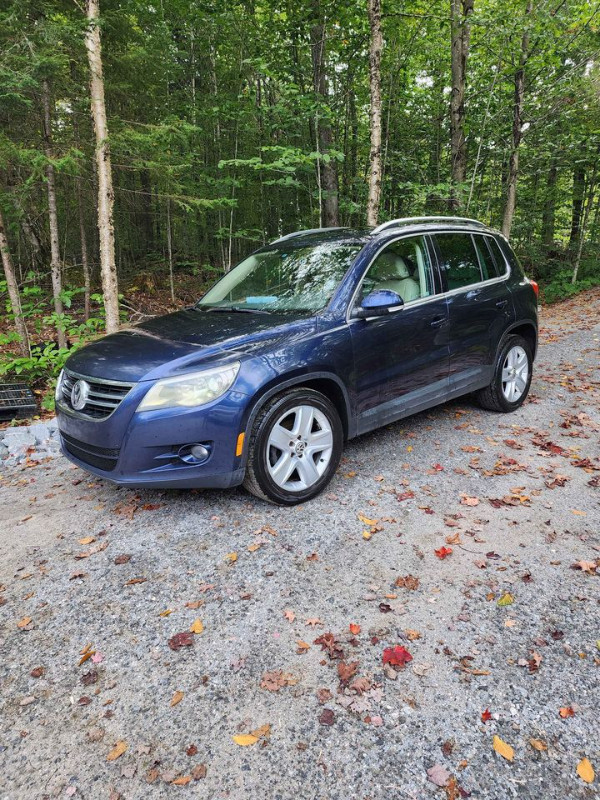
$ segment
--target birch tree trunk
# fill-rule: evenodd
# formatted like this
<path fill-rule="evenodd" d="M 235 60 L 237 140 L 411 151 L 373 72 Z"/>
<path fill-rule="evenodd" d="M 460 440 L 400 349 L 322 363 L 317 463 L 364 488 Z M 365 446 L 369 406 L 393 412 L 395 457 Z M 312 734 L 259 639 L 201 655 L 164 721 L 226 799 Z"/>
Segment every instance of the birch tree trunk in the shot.
<path fill-rule="evenodd" d="M 30 355 L 28 334 L 22 311 L 17 279 L 8 244 L 2 212 L 0 208 L 0 252 L 5 276 L 7 283 L 8 294 L 12 311 L 15 318 L 15 325 L 19 338 L 19 350 L 21 355 L 25 357 Z"/>
<path fill-rule="evenodd" d="M 383 44 L 381 25 L 381 0 L 368 0 L 368 15 L 370 27 L 370 50 L 369 69 L 370 91 L 370 158 L 369 189 L 367 205 L 367 226 L 376 226 L 378 222 L 381 195 L 382 175 L 382 121 L 381 98 L 381 55 Z"/>
<path fill-rule="evenodd" d="M 590 215 L 594 202 L 596 188 L 597 172 L 597 161 L 594 166 L 594 170 L 589 181 L 587 201 L 584 204 L 583 214 L 579 234 L 577 253 L 573 269 L 571 283 L 574 284 L 578 281 L 578 274 L 581 262 L 585 237 L 588 226 Z"/>
<path fill-rule="evenodd" d="M 328 101 L 328 90 L 325 69 L 325 26 L 319 0 L 313 0 L 312 7 L 315 22 L 310 32 L 311 51 L 313 70 L 313 86 L 316 96 L 322 100 L 325 106 Z M 333 160 L 326 158 L 320 165 L 318 172 L 319 188 L 322 199 L 322 218 L 324 227 L 339 227 L 339 194 L 337 167 Z M 328 156 L 333 142 L 333 134 L 330 121 L 322 118 L 316 124 L 316 134 L 318 138 L 318 152 L 323 156 Z"/>
<path fill-rule="evenodd" d="M 473 11 L 474 5 L 474 0 L 451 0 L 450 4 L 451 16 L 451 72 L 452 84 L 450 106 L 451 160 L 451 178 L 452 186 L 450 200 L 450 205 L 453 210 L 461 206 L 460 195 L 456 188 L 466 182 L 467 162 L 466 140 L 464 132 L 465 112 L 466 73 L 470 42 L 470 27 L 469 18 Z"/>
<path fill-rule="evenodd" d="M 505 202 L 502 226 L 502 232 L 508 239 L 511 231 L 516 204 L 516 193 L 519 170 L 519 149 L 522 137 L 522 116 L 524 95 L 525 73 L 525 66 L 528 60 L 529 42 L 529 20 L 532 10 L 532 1 L 528 0 L 526 11 L 525 28 L 521 42 L 519 65 L 514 77 L 514 93 L 512 139 L 512 145 L 509 160 Z"/>
<path fill-rule="evenodd" d="M 49 81 L 45 78 L 42 82 L 43 126 L 43 139 L 45 156 L 48 161 L 45 171 L 46 175 L 51 253 L 51 275 L 54 309 L 57 316 L 63 314 L 64 310 L 63 303 L 60 297 L 62 289 L 61 263 L 60 254 L 55 173 L 51 160 L 53 156 L 51 124 L 52 120 L 50 90 Z M 60 348 L 66 347 L 66 337 L 65 332 L 61 325 L 57 323 L 57 340 Z"/>
<path fill-rule="evenodd" d="M 104 82 L 102 68 L 100 30 L 98 25 L 99 11 L 99 0 L 86 0 L 86 12 L 88 23 L 85 38 L 90 74 L 91 111 L 94 125 L 96 144 L 95 150 L 98 182 L 98 223 L 100 254 L 100 264 L 105 314 L 106 331 L 110 333 L 116 331 L 119 326 L 118 284 L 115 260 L 114 226 L 113 217 L 114 196 L 104 92 Z"/>

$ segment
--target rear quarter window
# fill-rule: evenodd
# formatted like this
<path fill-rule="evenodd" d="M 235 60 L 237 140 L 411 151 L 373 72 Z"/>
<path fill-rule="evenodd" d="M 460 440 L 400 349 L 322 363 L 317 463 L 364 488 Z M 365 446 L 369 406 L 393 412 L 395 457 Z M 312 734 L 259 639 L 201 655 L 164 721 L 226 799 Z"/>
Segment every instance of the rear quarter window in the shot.
<path fill-rule="evenodd" d="M 489 246 L 493 241 L 489 236 L 474 235 L 473 237 L 479 258 L 483 277 L 483 281 L 495 278 L 501 275 L 506 271 L 505 266 L 500 254 L 498 254 L 498 259 L 495 259 Z"/>
<path fill-rule="evenodd" d="M 441 261 L 440 265 L 443 273 L 445 274 L 448 291 L 464 287 L 481 282 L 482 276 L 479 261 L 471 233 L 456 232 L 458 233 L 441 233 L 435 235 L 435 240 L 439 250 Z"/>
<path fill-rule="evenodd" d="M 524 271 L 516 255 L 508 243 L 502 238 L 490 240 L 495 244 L 494 254 L 496 255 L 496 249 L 502 252 L 496 256 L 498 261 L 503 253 L 502 265 L 504 265 L 507 260 L 513 273 L 521 277 L 524 275 Z"/>

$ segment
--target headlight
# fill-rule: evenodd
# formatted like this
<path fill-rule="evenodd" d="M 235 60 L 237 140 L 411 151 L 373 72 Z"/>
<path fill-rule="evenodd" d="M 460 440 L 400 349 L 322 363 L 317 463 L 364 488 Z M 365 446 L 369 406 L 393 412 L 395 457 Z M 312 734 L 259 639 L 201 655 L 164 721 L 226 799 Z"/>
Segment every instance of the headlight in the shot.
<path fill-rule="evenodd" d="M 239 371 L 240 361 L 224 366 L 157 381 L 144 397 L 138 407 L 137 411 L 144 411 L 162 408 L 179 407 L 192 407 L 204 405 L 216 399 L 225 393 L 232 385 Z"/>
<path fill-rule="evenodd" d="M 64 373 L 64 370 L 61 370 L 58 377 L 55 390 L 55 402 L 57 402 L 62 398 L 61 386 Z"/>

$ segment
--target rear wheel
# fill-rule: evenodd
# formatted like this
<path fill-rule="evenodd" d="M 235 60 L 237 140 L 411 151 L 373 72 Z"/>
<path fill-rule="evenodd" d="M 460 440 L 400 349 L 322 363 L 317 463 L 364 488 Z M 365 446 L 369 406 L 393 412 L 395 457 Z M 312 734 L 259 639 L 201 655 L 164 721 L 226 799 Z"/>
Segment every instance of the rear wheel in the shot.
<path fill-rule="evenodd" d="M 477 393 L 477 399 L 482 406 L 487 409 L 500 412 L 512 412 L 522 405 L 528 394 L 532 376 L 532 355 L 529 345 L 525 339 L 517 335 L 512 335 L 507 338 L 498 355 L 493 380 L 490 385 Z"/>
<path fill-rule="evenodd" d="M 299 388 L 287 391 L 267 402 L 255 420 L 249 444 L 249 452 L 244 485 L 246 489 L 260 498 L 282 505 L 294 505 L 311 499 L 321 492 L 331 479 L 338 465 L 343 445 L 343 430 L 337 410 L 325 396 L 311 389 Z"/>

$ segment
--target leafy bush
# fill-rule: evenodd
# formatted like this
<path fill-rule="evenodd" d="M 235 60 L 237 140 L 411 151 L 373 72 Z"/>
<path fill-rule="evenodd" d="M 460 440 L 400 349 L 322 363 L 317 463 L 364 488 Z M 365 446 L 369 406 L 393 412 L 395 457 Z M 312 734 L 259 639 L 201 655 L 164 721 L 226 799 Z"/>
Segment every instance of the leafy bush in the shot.
<path fill-rule="evenodd" d="M 552 303 L 564 300 L 575 295 L 584 290 L 600 285 L 600 275 L 582 278 L 573 285 L 571 271 L 562 271 L 556 275 L 550 282 L 543 287 L 543 297 L 546 303 Z"/>

